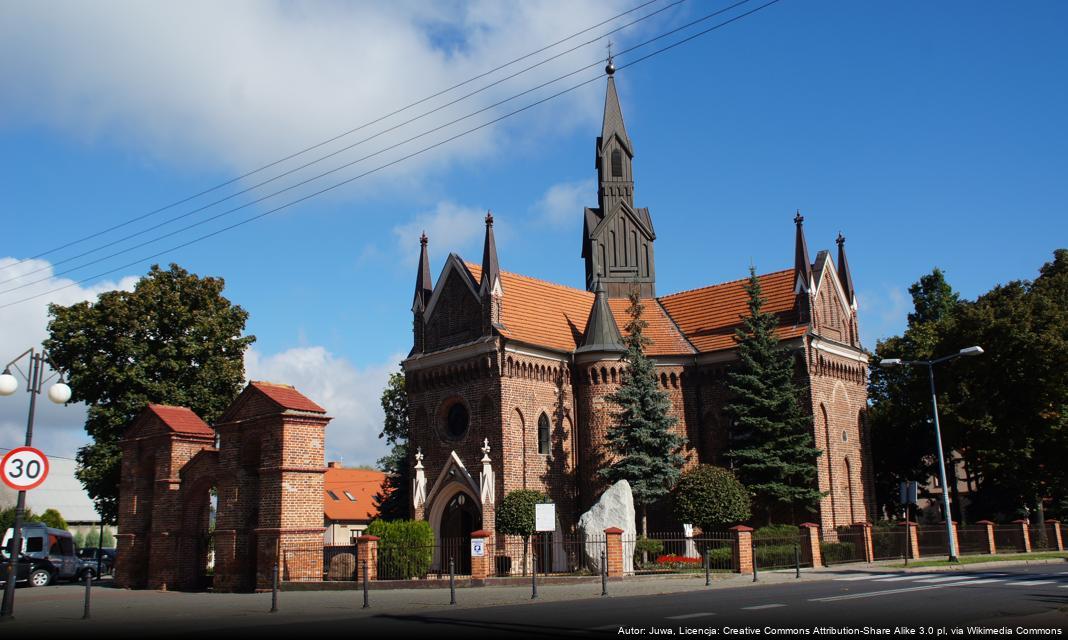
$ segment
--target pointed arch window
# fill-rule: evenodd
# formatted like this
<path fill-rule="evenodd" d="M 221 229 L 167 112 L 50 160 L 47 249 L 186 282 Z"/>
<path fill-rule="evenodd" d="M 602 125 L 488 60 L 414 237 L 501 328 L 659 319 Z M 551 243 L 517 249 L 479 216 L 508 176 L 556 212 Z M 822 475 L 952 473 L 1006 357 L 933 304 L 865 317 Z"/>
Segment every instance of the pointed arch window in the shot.
<path fill-rule="evenodd" d="M 623 177 L 622 155 L 619 149 L 612 150 L 611 160 L 612 177 L 619 178 Z"/>
<path fill-rule="evenodd" d="M 550 426 L 548 416 L 543 412 L 538 419 L 538 454 L 546 455 L 550 453 Z"/>

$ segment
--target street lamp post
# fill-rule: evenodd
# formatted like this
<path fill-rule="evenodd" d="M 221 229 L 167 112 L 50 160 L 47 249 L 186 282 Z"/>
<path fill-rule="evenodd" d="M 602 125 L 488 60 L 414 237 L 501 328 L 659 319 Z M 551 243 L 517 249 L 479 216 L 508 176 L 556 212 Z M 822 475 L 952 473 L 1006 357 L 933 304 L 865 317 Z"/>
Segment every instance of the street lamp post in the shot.
<path fill-rule="evenodd" d="M 11 372 L 12 366 L 27 381 L 27 390 L 30 394 L 30 400 L 25 439 L 25 446 L 31 447 L 37 396 L 45 383 L 58 375 L 59 381 L 48 389 L 48 396 L 51 401 L 58 404 L 64 404 L 71 398 L 71 388 L 64 382 L 61 374 L 54 372 L 45 379 L 44 365 L 49 362 L 47 354 L 32 347 L 8 363 L 0 377 L 0 396 L 10 396 L 18 390 L 18 380 Z M 25 509 L 26 491 L 18 491 L 13 532 L 6 571 L 7 576 L 0 613 L 0 620 L 11 620 L 13 616 L 17 560 L 21 552 L 22 542 L 21 529 Z M 28 355 L 30 363 L 28 373 L 24 373 L 18 366 L 18 362 Z"/>
<path fill-rule="evenodd" d="M 933 422 L 935 430 L 939 477 L 942 488 L 942 499 L 946 525 L 950 562 L 958 562 L 958 551 L 955 538 L 953 534 L 952 515 L 950 510 L 949 493 L 949 487 L 945 470 L 945 460 L 940 429 L 939 417 L 934 376 L 934 365 L 963 356 L 978 356 L 984 352 L 980 346 L 974 346 L 963 349 L 956 353 L 928 361 L 904 361 L 900 359 L 883 359 L 878 363 L 882 367 L 887 367 L 911 365 L 922 365 L 927 367 L 930 386 L 933 415 Z"/>

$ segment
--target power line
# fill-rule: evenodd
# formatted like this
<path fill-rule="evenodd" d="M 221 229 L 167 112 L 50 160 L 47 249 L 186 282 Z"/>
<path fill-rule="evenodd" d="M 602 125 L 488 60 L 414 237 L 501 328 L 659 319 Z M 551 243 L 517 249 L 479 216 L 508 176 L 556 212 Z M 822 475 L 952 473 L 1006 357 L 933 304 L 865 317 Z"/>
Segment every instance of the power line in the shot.
<path fill-rule="evenodd" d="M 688 0 L 675 0 L 674 2 L 641 17 L 524 68 L 514 73 L 494 81 L 451 101 L 322 156 L 224 197 L 182 214 L 171 217 L 161 222 L 75 255 L 59 260 L 17 276 L 0 281 L 0 285 L 24 278 L 33 274 L 51 270 L 58 265 L 65 264 L 158 229 L 171 223 L 188 217 L 297 172 L 343 153 L 367 142 L 438 112 L 491 88 L 591 44 L 603 38 L 639 23 L 687 1 Z M 86 266 L 98 263 L 116 254 L 90 262 L 82 266 L 53 273 L 49 276 L 0 291 L 1 294 L 21 289 Z M 0 271 L 26 261 L 24 260 L 0 268 Z M 481 110 L 468 115 L 469 117 L 485 110 Z M 156 240 L 169 237 L 165 235 Z"/>
<path fill-rule="evenodd" d="M 76 286 L 150 260 L 226 232 L 318 196 L 436 148 L 582 87 L 600 79 L 606 74 L 598 75 L 489 121 L 365 172 L 357 175 L 236 223 L 202 235 L 167 249 L 84 279 L 12 302 L 0 305 L 0 309 L 9 307 Z M 781 0 L 771 0 L 761 5 L 631 61 L 616 67 L 616 72 L 644 61 L 762 10 L 779 2 Z M 749 0 L 742 0 L 741 4 Z"/>
<path fill-rule="evenodd" d="M 81 243 L 147 218 L 228 186 L 272 167 L 324 146 L 421 104 L 459 88 L 540 53 L 654 3 L 660 0 L 650 0 L 550 44 L 460 82 L 344 132 L 235 177 L 192 195 L 99 231 L 10 264 L 0 268 L 1 271 Z M 666 9 L 680 2 L 675 2 Z"/>
<path fill-rule="evenodd" d="M 371 158 L 429 135 L 518 98 L 599 65 L 603 59 L 591 63 L 453 120 L 308 178 L 273 192 L 180 228 L 73 267 L 0 291 L 0 295 L 10 293 L 111 259 L 211 222 L 251 206 L 278 196 Z M 617 56 L 631 52 L 729 11 L 752 0 L 740 0 L 733 4 L 710 13 L 618 52 Z M 140 234 L 133 234 L 104 246 L 111 246 Z M 176 220 L 211 206 L 207 206 L 172 219 Z M 211 204 L 227 201 L 231 196 Z M 22 277 L 2 281 L 8 282 Z"/>

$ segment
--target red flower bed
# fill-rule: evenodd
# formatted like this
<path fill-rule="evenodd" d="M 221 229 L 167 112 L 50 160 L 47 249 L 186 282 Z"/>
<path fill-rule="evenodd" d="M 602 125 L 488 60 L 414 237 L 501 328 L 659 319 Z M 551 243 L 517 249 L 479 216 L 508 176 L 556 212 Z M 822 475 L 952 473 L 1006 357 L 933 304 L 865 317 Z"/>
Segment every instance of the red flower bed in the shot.
<path fill-rule="evenodd" d="M 701 558 L 693 558 L 674 555 L 662 555 L 657 558 L 657 564 L 689 564 L 698 565 L 702 562 Z"/>

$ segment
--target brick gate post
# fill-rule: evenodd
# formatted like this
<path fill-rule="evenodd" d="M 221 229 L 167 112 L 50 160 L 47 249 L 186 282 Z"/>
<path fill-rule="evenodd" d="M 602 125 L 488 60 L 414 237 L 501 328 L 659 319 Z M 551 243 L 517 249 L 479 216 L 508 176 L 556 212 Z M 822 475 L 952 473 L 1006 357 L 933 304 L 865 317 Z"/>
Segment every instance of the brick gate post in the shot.
<path fill-rule="evenodd" d="M 812 523 L 804 523 L 799 526 L 801 539 L 801 549 L 802 559 L 807 562 L 811 562 L 814 569 L 823 565 L 820 544 L 820 530 L 819 525 Z"/>
<path fill-rule="evenodd" d="M 624 563 L 622 538 L 623 530 L 616 527 L 605 528 L 607 567 L 607 572 L 609 577 L 622 577 L 624 574 Z"/>
<path fill-rule="evenodd" d="M 981 520 L 976 523 L 985 527 L 988 553 L 992 555 L 996 555 L 997 551 L 994 532 L 994 523 L 989 520 Z"/>
<path fill-rule="evenodd" d="M 898 525 L 906 528 L 907 541 L 909 546 L 909 559 L 920 559 L 918 538 L 917 523 L 908 521 L 902 522 Z"/>
<path fill-rule="evenodd" d="M 744 525 L 738 525 L 730 529 L 733 535 L 734 540 L 733 557 L 734 570 L 738 573 L 752 573 L 754 558 L 752 542 L 752 528 Z"/>
<path fill-rule="evenodd" d="M 1029 532 L 1029 522 L 1025 519 L 1020 519 L 1013 521 L 1013 523 L 1019 525 L 1024 545 L 1024 552 L 1029 553 L 1032 551 Z"/>
<path fill-rule="evenodd" d="M 850 531 L 860 537 L 863 548 L 865 562 L 870 563 L 874 561 L 874 554 L 872 524 L 865 522 L 859 522 L 850 526 Z"/>
<path fill-rule="evenodd" d="M 960 549 L 959 536 L 957 524 L 955 521 L 951 521 L 950 524 L 953 538 L 954 546 L 957 549 L 958 555 L 961 555 Z M 943 521 L 942 525 L 945 525 L 945 521 Z M 948 541 L 947 543 L 947 548 L 948 546 Z M 947 549 L 947 554 L 948 552 L 948 547 Z"/>
<path fill-rule="evenodd" d="M 1055 519 L 1048 519 L 1045 524 L 1047 525 L 1050 530 L 1050 539 L 1055 545 L 1056 550 L 1060 551 L 1064 551 L 1064 546 L 1061 522 Z"/>
<path fill-rule="evenodd" d="M 471 558 L 471 578 L 474 580 L 483 580 L 488 577 L 490 570 L 490 566 L 492 559 L 490 548 L 492 540 L 490 532 L 483 530 L 479 530 L 471 533 L 472 552 L 475 544 L 481 543 L 483 555 L 477 557 L 473 552 Z"/>
<path fill-rule="evenodd" d="M 364 562 L 366 559 L 366 564 L 367 580 L 372 581 L 377 580 L 377 566 L 378 554 L 377 545 L 379 537 L 371 535 L 362 535 L 357 538 L 357 571 L 360 572 L 361 578 L 364 570 Z"/>

